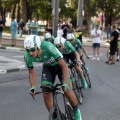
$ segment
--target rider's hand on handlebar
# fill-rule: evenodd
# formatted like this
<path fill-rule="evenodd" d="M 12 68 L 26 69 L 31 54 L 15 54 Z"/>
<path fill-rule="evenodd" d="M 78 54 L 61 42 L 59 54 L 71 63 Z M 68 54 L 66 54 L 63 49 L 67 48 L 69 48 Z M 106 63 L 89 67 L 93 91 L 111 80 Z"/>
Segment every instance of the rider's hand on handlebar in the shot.
<path fill-rule="evenodd" d="M 34 86 L 30 88 L 29 91 L 30 95 L 33 96 L 36 94 L 36 87 Z"/>
<path fill-rule="evenodd" d="M 68 85 L 69 84 L 63 84 L 62 87 L 64 87 L 65 91 L 69 91 L 70 89 Z"/>

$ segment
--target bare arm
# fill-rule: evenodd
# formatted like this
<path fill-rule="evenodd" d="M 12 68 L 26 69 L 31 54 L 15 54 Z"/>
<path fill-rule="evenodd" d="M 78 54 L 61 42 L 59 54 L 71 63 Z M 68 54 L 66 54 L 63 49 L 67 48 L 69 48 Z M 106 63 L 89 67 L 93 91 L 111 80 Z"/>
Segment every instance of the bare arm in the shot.
<path fill-rule="evenodd" d="M 29 70 L 29 82 L 31 86 L 31 87 L 36 86 L 36 78 L 35 74 L 34 69 L 30 69 L 32 70 Z"/>
<path fill-rule="evenodd" d="M 0 24 L 0 27 L 3 27 L 3 24 Z"/>
<path fill-rule="evenodd" d="M 115 36 L 111 36 L 110 41 L 111 43 L 113 41 L 114 37 Z"/>
<path fill-rule="evenodd" d="M 87 54 L 85 48 L 82 46 L 81 48 L 85 55 Z"/>

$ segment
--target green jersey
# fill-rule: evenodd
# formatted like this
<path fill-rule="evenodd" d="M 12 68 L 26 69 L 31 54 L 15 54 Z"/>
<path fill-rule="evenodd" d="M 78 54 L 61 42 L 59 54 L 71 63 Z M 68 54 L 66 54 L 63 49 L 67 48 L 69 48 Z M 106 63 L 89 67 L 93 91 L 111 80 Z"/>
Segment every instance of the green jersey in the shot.
<path fill-rule="evenodd" d="M 38 32 L 39 25 L 38 22 L 31 22 L 31 25 L 29 26 L 35 26 L 37 28 L 31 28 L 31 31 Z"/>
<path fill-rule="evenodd" d="M 62 55 L 57 48 L 51 43 L 46 41 L 42 41 L 44 42 L 41 42 L 41 47 L 40 45 L 42 52 L 41 56 L 37 56 L 36 58 L 31 57 L 27 51 L 26 51 L 24 55 L 24 59 L 28 68 L 31 69 L 29 68 L 33 68 L 33 62 L 43 62 L 44 65 L 49 66 L 53 66 L 57 64 L 57 61 L 61 59 L 62 58 L 64 57 Z"/>
<path fill-rule="evenodd" d="M 49 42 L 54 43 L 54 39 L 55 39 L 52 35 Z M 47 41 L 47 38 L 44 38 L 43 41 Z"/>
<path fill-rule="evenodd" d="M 75 52 L 76 51 L 72 44 L 68 41 L 66 41 L 65 40 L 64 47 L 63 51 L 60 52 L 63 54 L 68 54 L 72 52 Z"/>
<path fill-rule="evenodd" d="M 76 38 L 74 39 L 74 43 L 72 43 L 72 44 L 77 51 L 78 52 L 80 52 L 80 48 L 83 46 L 80 40 Z"/>
<path fill-rule="evenodd" d="M 80 40 L 76 38 L 74 39 L 74 43 L 71 44 L 75 47 L 74 48 L 78 47 L 82 47 L 82 44 Z"/>

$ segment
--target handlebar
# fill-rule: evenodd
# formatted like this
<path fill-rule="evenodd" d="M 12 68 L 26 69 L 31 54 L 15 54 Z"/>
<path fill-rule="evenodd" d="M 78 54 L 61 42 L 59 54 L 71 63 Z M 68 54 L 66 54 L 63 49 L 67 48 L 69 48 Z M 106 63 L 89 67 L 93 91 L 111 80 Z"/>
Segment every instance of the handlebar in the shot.
<path fill-rule="evenodd" d="M 57 84 L 54 86 L 41 86 L 39 87 L 43 90 L 41 91 L 36 92 L 36 94 L 34 95 L 40 94 L 44 92 L 44 93 L 53 92 L 57 90 L 60 90 L 62 86 L 62 84 Z M 31 97 L 35 100 L 34 96 Z M 32 91 L 31 90 L 31 92 L 32 92 Z M 34 91 L 33 90 L 33 92 L 34 92 Z"/>

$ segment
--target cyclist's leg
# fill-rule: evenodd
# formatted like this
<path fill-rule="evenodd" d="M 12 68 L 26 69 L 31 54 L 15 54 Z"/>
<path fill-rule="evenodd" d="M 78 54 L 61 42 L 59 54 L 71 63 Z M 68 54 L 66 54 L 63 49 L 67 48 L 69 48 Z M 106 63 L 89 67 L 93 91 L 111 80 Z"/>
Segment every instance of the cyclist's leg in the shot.
<path fill-rule="evenodd" d="M 66 90 L 65 95 L 73 108 L 74 112 L 74 114 L 75 120 L 83 120 L 81 118 L 81 114 L 79 109 L 77 105 L 77 100 L 72 90 L 72 84 L 73 83 L 69 82 L 69 87 L 71 88 L 70 91 L 67 92 Z"/>
<path fill-rule="evenodd" d="M 83 84 L 84 89 L 87 89 L 88 87 L 84 77 L 83 72 L 79 64 L 77 64 L 77 59 L 75 53 L 71 53 L 70 56 L 69 56 L 71 61 L 75 64 L 76 64 L 75 69 L 78 73 L 78 74 L 81 78 L 82 86 Z"/>
<path fill-rule="evenodd" d="M 82 69 L 81 70 L 80 66 L 76 65 L 75 68 L 75 69 L 78 73 L 79 77 L 81 78 L 81 82 L 84 89 L 87 89 L 88 87 L 88 86 L 84 77 Z"/>
<path fill-rule="evenodd" d="M 52 86 L 54 83 L 55 77 L 54 73 L 53 75 L 51 71 L 50 70 L 50 69 L 53 70 L 52 67 L 50 68 L 46 66 L 43 66 L 42 74 L 41 83 L 42 86 L 48 85 Z M 43 93 L 43 96 L 45 104 L 48 110 L 49 112 L 50 110 L 53 106 L 52 94 L 50 93 Z"/>
<path fill-rule="evenodd" d="M 72 107 L 73 107 L 75 120 L 83 120 L 81 118 L 81 114 L 79 109 L 78 108 L 77 103 L 78 105 L 77 100 L 77 99 L 74 94 L 72 90 L 72 81 L 69 77 L 68 82 L 68 83 L 70 90 L 68 91 L 64 91 L 66 97 L 70 103 Z M 62 80 L 63 80 L 62 74 L 62 70 L 60 68 L 58 75 L 59 79 Z M 62 81 L 61 80 L 61 82 L 62 82 Z"/>

